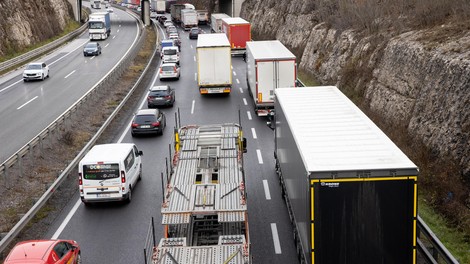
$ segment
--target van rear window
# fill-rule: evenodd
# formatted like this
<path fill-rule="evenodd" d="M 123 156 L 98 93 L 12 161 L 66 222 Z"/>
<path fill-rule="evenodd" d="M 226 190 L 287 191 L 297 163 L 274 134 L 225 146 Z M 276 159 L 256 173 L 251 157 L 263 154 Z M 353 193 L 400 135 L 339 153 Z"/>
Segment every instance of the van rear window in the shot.
<path fill-rule="evenodd" d="M 83 174 L 84 179 L 91 180 L 103 180 L 107 179 L 118 178 L 119 176 L 119 164 L 94 164 L 92 165 L 84 165 L 83 168 Z"/>

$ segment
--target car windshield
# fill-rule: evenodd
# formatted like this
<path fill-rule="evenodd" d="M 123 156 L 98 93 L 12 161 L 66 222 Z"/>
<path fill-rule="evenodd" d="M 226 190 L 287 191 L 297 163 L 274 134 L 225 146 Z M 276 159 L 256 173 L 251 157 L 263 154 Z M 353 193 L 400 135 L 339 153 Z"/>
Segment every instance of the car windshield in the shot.
<path fill-rule="evenodd" d="M 164 55 L 176 55 L 177 53 L 178 52 L 174 49 L 166 49 L 163 51 Z"/>
<path fill-rule="evenodd" d="M 134 122 L 140 124 L 156 122 L 155 117 L 154 115 L 137 115 L 135 118 Z"/>
<path fill-rule="evenodd" d="M 199 29 L 197 28 L 192 28 L 191 31 L 191 33 L 198 33 L 199 31 Z"/>
<path fill-rule="evenodd" d="M 85 48 L 96 48 L 97 47 L 97 43 L 88 43 Z"/>
<path fill-rule="evenodd" d="M 174 71 L 174 69 L 175 71 L 174 66 L 168 65 L 166 66 L 162 66 L 162 70 L 165 71 Z"/>
<path fill-rule="evenodd" d="M 26 69 L 31 70 L 35 70 L 40 69 L 42 68 L 40 64 L 29 64 Z"/>

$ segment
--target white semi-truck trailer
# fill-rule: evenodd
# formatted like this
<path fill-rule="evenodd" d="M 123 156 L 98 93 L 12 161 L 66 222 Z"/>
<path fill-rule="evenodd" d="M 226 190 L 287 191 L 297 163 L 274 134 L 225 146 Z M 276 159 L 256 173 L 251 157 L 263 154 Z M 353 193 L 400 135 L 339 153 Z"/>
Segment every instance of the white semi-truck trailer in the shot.
<path fill-rule="evenodd" d="M 296 56 L 291 52 L 278 40 L 272 41 L 258 41 L 246 42 L 247 82 L 249 93 L 253 99 L 255 111 L 258 116 L 267 116 L 274 106 L 274 90 L 278 88 L 295 87 L 297 75 L 296 66 Z"/>

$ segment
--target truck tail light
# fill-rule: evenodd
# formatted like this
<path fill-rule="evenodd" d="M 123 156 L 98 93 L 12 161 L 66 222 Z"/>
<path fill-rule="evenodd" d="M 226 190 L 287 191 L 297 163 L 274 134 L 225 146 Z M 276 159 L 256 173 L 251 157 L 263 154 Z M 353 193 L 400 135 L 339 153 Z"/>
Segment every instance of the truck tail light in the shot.
<path fill-rule="evenodd" d="M 123 171 L 121 171 L 121 183 L 126 183 L 126 179 L 125 172 Z"/>

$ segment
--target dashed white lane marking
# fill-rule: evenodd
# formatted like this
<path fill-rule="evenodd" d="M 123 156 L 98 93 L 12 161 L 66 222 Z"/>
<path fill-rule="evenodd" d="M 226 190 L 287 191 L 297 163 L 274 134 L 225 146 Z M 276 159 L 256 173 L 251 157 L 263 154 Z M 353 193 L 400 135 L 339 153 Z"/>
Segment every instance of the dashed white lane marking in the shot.
<path fill-rule="evenodd" d="M 247 101 L 246 98 L 243 98 L 244 105 L 247 105 Z"/>
<path fill-rule="evenodd" d="M 255 128 L 251 128 L 253 137 L 253 139 L 257 139 L 257 137 L 256 133 Z"/>
<path fill-rule="evenodd" d="M 195 113 L 194 112 L 195 102 L 195 100 L 192 101 L 191 114 Z"/>
<path fill-rule="evenodd" d="M 63 78 L 65 78 L 65 79 L 72 75 L 76 70 L 74 70 Z"/>
<path fill-rule="evenodd" d="M 196 61 L 196 56 L 193 56 L 193 60 Z"/>
<path fill-rule="evenodd" d="M 195 81 L 197 81 L 197 73 L 195 73 L 194 78 Z"/>
<path fill-rule="evenodd" d="M 267 180 L 263 180 L 263 185 L 265 193 L 266 200 L 271 200 L 271 197 L 269 187 L 268 182 Z"/>
<path fill-rule="evenodd" d="M 237 75 L 235 71 L 233 71 L 233 75 L 236 76 Z"/>
<path fill-rule="evenodd" d="M 34 100 L 38 98 L 38 96 L 35 96 L 35 97 L 31 99 L 16 109 L 18 110 L 22 108 Z"/>
<path fill-rule="evenodd" d="M 190 45 L 191 49 L 193 49 L 193 45 Z"/>
<path fill-rule="evenodd" d="M 240 89 L 240 93 L 243 93 L 243 91 L 242 87 L 238 88 Z"/>
<path fill-rule="evenodd" d="M 240 84 L 240 82 L 237 78 L 236 80 L 237 84 Z"/>
<path fill-rule="evenodd" d="M 249 111 L 247 111 L 247 115 L 249 120 L 252 120 L 251 112 Z"/>
<path fill-rule="evenodd" d="M 117 36 L 113 36 L 113 39 L 117 38 L 115 37 Z"/>
<path fill-rule="evenodd" d="M 256 150 L 259 164 L 263 164 L 263 159 L 261 155 L 261 151 L 258 149 Z"/>
<path fill-rule="evenodd" d="M 275 223 L 271 223 L 271 228 L 273 239 L 275 251 L 276 254 L 282 254 L 278 233 L 276 224 Z"/>

